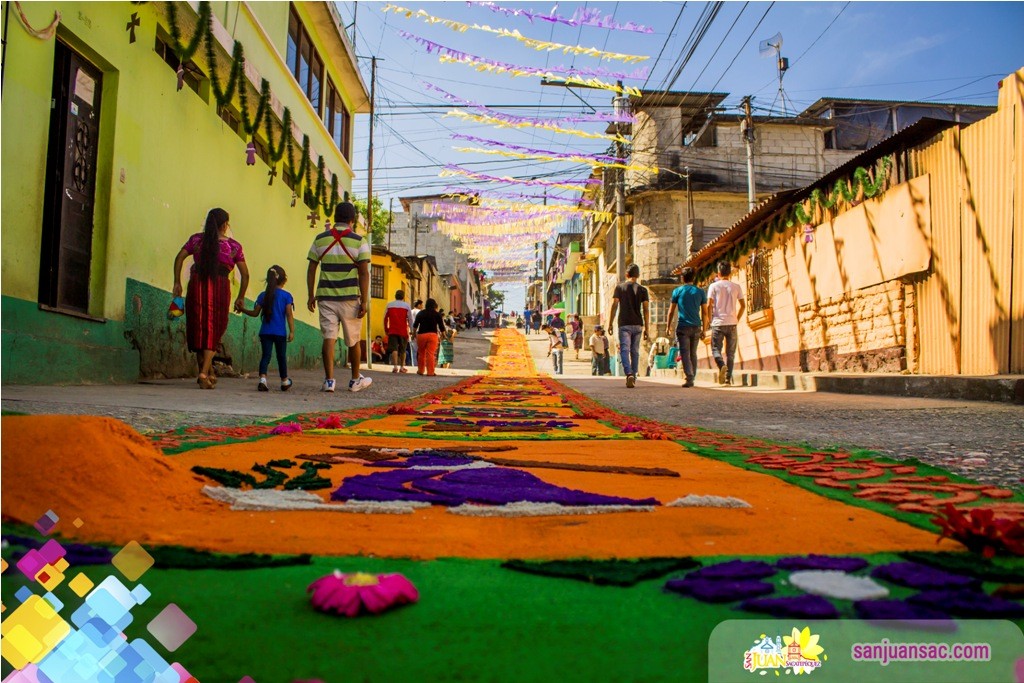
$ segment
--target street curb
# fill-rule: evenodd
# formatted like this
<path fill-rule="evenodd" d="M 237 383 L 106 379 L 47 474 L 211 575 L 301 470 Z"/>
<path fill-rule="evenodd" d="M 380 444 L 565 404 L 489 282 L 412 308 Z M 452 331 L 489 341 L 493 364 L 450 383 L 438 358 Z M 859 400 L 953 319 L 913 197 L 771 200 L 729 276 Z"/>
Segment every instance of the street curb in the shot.
<path fill-rule="evenodd" d="M 1024 404 L 1024 376 L 997 376 L 993 377 L 914 375 L 787 373 L 779 372 L 738 371 L 733 374 L 734 385 L 784 390 L 795 390 L 851 394 L 880 395 Z M 697 379 L 713 383 L 717 382 L 717 370 L 702 369 L 697 372 Z M 661 372 L 670 376 L 674 373 L 670 370 Z"/>

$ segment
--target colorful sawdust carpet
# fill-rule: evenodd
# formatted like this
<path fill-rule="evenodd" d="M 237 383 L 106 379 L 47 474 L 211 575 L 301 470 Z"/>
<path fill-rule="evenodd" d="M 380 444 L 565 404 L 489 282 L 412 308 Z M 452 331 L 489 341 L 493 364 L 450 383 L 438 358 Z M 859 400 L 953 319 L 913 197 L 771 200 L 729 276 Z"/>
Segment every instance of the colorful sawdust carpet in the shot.
<path fill-rule="evenodd" d="M 158 636 L 152 657 L 204 681 L 370 678 L 376 680 L 477 678 L 526 680 L 664 677 L 679 664 L 663 650 L 680 649 L 706 668 L 706 637 L 719 621 L 763 612 L 801 618 L 886 614 L 991 615 L 1020 619 L 1015 602 L 991 594 L 1005 582 L 968 578 L 945 613 L 936 591 L 899 582 L 900 553 L 914 553 L 915 563 L 970 556 L 962 567 L 993 567 L 1011 577 L 1024 575 L 1017 561 L 966 555 L 963 545 L 940 537 L 943 513 L 984 514 L 1007 529 L 1022 525 L 1024 499 L 1014 492 L 967 481 L 918 463 L 899 463 L 864 454 L 806 449 L 624 416 L 535 372 L 524 337 L 505 330 L 496 332 L 489 373 L 390 407 L 292 416 L 274 423 L 237 428 L 186 427 L 147 440 L 113 419 L 71 417 L 4 417 L 4 519 L 33 524 L 48 508 L 60 515 L 60 538 L 101 545 L 184 546 L 197 552 L 272 554 L 253 568 L 229 572 L 221 556 L 210 556 L 210 570 L 156 566 L 126 582 L 141 581 L 152 598 L 134 601 L 108 630 L 152 634 L 159 607 L 172 602 L 197 628 L 173 652 Z M 385 616 L 345 623 L 314 612 L 303 599 L 305 585 L 336 568 L 343 571 L 400 572 L 414 580 L 421 602 Z M 77 597 L 58 581 L 49 591 L 56 620 L 66 615 L 81 633 L 84 625 L 69 616 Z M 41 597 L 14 593 L 32 580 L 4 582 L 4 604 L 37 607 Z M 71 636 L 34 654 L 43 673 Z M 81 574 L 100 586 L 111 567 L 97 563 Z M 9 647 L 5 630 L 5 667 L 19 666 Z M 80 571 L 69 559 L 61 575 Z"/>

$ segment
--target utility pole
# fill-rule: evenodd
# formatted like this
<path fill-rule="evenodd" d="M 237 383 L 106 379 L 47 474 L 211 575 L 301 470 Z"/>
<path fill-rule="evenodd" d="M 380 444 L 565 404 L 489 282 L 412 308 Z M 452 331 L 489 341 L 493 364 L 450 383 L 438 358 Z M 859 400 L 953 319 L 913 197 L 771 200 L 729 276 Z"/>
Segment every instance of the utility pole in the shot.
<path fill-rule="evenodd" d="M 617 282 L 622 282 L 625 278 L 625 268 L 624 264 L 625 256 L 625 169 L 616 169 L 615 197 L 616 209 L 616 276 Z M 628 98 L 621 94 L 613 98 L 613 110 L 618 118 L 628 113 Z M 620 123 L 615 123 L 618 138 L 615 143 L 616 158 L 622 163 L 625 159 L 625 149 L 621 140 Z M 616 83 L 621 92 L 623 85 L 621 80 Z"/>
<path fill-rule="evenodd" d="M 391 197 L 389 203 L 389 221 L 388 238 L 387 245 L 389 252 L 391 249 L 391 239 L 393 231 L 393 205 L 394 197 Z"/>
<path fill-rule="evenodd" d="M 542 281 L 542 289 L 541 291 L 543 304 L 543 309 L 548 309 L 548 282 L 547 278 L 548 260 L 548 243 L 546 239 L 543 243 L 543 268 L 541 277 Z"/>
<path fill-rule="evenodd" d="M 418 257 L 418 250 L 419 214 L 414 213 L 413 216 L 414 247 L 413 254 L 414 257 Z"/>
<path fill-rule="evenodd" d="M 748 209 L 752 211 L 756 204 L 756 196 L 753 153 L 754 131 L 751 112 L 751 96 L 745 96 L 742 101 L 744 108 L 745 117 L 742 131 L 746 145 L 747 157 L 748 187 Z"/>
<path fill-rule="evenodd" d="M 375 99 L 375 88 L 377 57 L 371 56 L 371 80 L 368 153 L 368 194 L 366 214 L 367 220 L 368 242 L 373 245 L 373 168 Z M 372 340 L 371 333 L 371 310 L 372 294 L 366 301 L 365 327 L 365 340 Z M 368 346 L 366 356 L 367 368 L 372 370 L 372 353 Z"/>

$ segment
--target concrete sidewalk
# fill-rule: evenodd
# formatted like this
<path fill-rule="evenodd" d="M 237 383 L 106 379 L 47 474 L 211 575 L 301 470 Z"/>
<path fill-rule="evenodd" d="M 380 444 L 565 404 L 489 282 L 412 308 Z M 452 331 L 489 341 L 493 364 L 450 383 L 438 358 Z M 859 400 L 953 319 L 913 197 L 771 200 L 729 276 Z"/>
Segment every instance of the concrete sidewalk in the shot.
<path fill-rule="evenodd" d="M 813 373 L 758 371 L 738 369 L 734 373 L 733 386 L 751 389 L 778 391 L 817 392 L 902 397 L 910 397 L 1024 404 L 1024 375 L 983 376 L 960 376 L 866 373 Z M 591 354 L 589 350 L 580 350 L 580 360 L 575 360 L 575 351 L 570 348 L 565 351 L 564 375 L 568 377 L 591 376 Z M 553 373 L 552 361 L 547 356 L 547 336 L 534 334 L 527 337 L 539 371 Z M 654 370 L 649 378 L 645 377 L 647 357 L 640 357 L 641 379 L 660 379 L 681 384 L 684 378 L 681 369 Z M 696 378 L 697 385 L 709 388 L 718 386 L 716 370 L 699 369 Z"/>

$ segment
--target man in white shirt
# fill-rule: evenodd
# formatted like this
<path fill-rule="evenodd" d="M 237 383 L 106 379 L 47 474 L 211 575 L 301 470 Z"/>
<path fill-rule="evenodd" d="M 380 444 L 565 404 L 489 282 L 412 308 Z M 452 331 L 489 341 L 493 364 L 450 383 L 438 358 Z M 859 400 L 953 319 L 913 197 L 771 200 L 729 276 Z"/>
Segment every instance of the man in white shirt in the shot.
<path fill-rule="evenodd" d="M 410 366 L 417 366 L 418 358 L 418 352 L 415 334 L 411 334 L 408 348 L 409 350 Z M 416 299 L 410 312 L 410 331 L 415 323 L 416 317 L 422 309 L 423 303 L 422 299 Z"/>
<path fill-rule="evenodd" d="M 733 266 L 728 261 L 721 261 L 716 265 L 720 277 L 709 286 L 707 293 L 711 320 L 712 337 L 711 341 L 713 357 L 719 369 L 718 383 L 727 385 L 731 385 L 738 338 L 737 329 L 738 321 L 745 313 L 745 299 L 741 286 L 729 280 Z M 722 353 L 723 341 L 725 345 L 726 359 Z"/>

